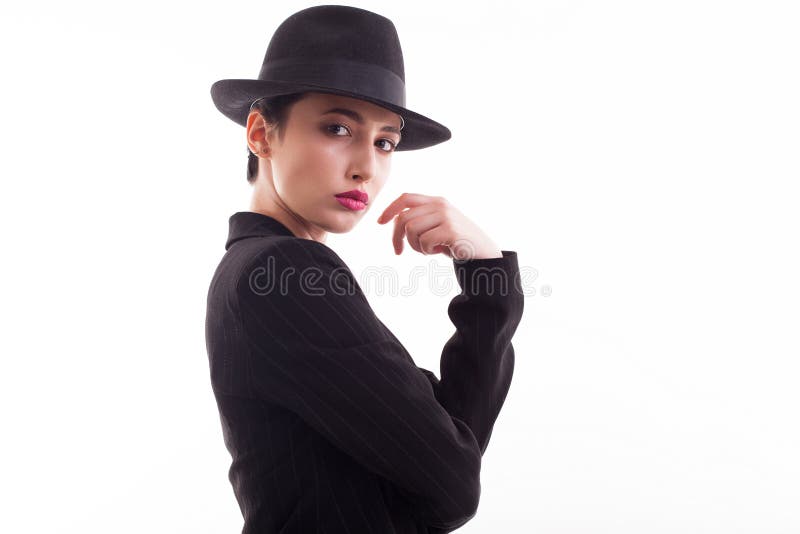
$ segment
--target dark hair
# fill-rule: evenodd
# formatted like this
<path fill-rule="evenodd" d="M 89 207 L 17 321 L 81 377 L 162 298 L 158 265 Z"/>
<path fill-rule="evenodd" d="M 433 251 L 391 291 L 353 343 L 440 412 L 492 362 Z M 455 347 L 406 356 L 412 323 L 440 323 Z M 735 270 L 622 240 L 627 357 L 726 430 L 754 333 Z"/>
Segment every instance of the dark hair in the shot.
<path fill-rule="evenodd" d="M 262 98 L 255 101 L 251 106 L 251 110 L 257 110 L 267 123 L 274 125 L 279 140 L 283 140 L 286 122 L 290 110 L 293 104 L 300 100 L 308 94 L 305 92 L 301 92 L 267 98 Z M 259 158 L 248 148 L 247 181 L 251 184 L 255 182 L 257 177 Z"/>

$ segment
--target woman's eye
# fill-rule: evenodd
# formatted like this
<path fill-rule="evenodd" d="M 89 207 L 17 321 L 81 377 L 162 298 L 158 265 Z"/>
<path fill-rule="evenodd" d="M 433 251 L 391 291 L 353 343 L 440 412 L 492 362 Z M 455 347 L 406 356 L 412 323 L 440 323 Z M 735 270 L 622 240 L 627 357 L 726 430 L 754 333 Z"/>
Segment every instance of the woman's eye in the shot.
<path fill-rule="evenodd" d="M 389 152 L 391 152 L 395 150 L 396 146 L 393 142 L 387 139 L 381 139 L 380 142 L 385 142 L 388 144 L 389 148 L 388 150 L 384 150 L 384 151 Z"/>
<path fill-rule="evenodd" d="M 346 125 L 335 123 L 337 124 L 331 124 L 326 126 L 326 130 L 331 133 L 335 136 L 342 136 L 337 133 L 339 130 L 336 129 L 342 129 L 346 134 L 350 132 Z M 381 149 L 385 152 L 393 152 L 396 148 L 396 144 L 388 139 L 382 139 L 378 142 L 384 142 L 388 144 L 388 148 Z"/>
<path fill-rule="evenodd" d="M 341 124 L 332 124 L 327 127 L 328 131 L 332 131 L 333 134 L 336 128 L 341 128 L 347 131 L 347 127 Z"/>

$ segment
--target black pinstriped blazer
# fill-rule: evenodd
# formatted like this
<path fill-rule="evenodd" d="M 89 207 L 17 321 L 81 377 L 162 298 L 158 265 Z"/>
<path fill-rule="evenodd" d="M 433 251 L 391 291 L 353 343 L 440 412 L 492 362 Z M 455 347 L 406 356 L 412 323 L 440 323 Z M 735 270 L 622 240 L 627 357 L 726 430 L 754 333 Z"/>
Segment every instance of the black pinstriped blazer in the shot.
<path fill-rule="evenodd" d="M 226 250 L 209 286 L 205 327 L 212 389 L 218 406 L 225 444 L 233 459 L 228 475 L 244 518 L 243 534 L 444 533 L 460 527 L 476 514 L 481 491 L 480 478 L 481 459 L 510 386 L 514 364 L 513 335 L 522 316 L 523 302 L 516 252 L 503 250 L 503 258 L 488 258 L 452 263 L 462 292 L 452 299 L 447 310 L 456 330 L 442 348 L 439 379 L 430 371 L 417 367 L 403 345 L 375 315 L 354 276 L 340 257 L 325 244 L 296 237 L 277 219 L 253 212 L 238 212 L 230 217 Z"/>

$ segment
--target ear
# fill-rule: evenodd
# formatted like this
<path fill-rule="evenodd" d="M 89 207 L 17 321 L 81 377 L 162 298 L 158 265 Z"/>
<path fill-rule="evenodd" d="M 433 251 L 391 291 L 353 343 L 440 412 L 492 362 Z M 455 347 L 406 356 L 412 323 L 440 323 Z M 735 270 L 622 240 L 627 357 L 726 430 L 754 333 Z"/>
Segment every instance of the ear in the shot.
<path fill-rule="evenodd" d="M 266 122 L 261 114 L 256 110 L 251 110 L 247 118 L 246 129 L 247 143 L 251 152 L 256 155 L 265 155 L 269 154 L 269 142 L 272 129 Z"/>

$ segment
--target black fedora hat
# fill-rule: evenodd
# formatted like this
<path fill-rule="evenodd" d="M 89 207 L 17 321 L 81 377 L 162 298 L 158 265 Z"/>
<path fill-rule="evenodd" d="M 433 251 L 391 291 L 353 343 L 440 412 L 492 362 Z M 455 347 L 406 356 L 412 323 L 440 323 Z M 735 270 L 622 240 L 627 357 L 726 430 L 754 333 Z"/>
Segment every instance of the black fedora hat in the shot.
<path fill-rule="evenodd" d="M 336 94 L 364 100 L 393 111 L 402 117 L 401 139 L 396 151 L 420 149 L 432 146 L 450 139 L 451 133 L 447 127 L 429 118 L 406 108 L 404 61 L 398 36 L 394 25 L 390 19 L 364 9 L 341 5 L 322 5 L 307 8 L 293 14 L 280 24 L 270 41 L 257 79 L 225 79 L 215 82 L 211 87 L 211 96 L 218 110 L 236 123 L 245 126 L 252 103 L 262 98 L 308 91 Z"/>

